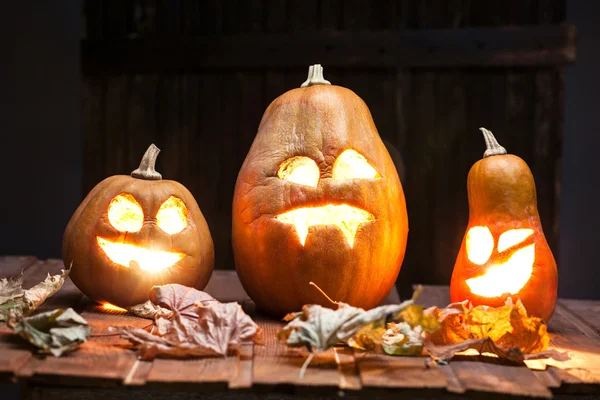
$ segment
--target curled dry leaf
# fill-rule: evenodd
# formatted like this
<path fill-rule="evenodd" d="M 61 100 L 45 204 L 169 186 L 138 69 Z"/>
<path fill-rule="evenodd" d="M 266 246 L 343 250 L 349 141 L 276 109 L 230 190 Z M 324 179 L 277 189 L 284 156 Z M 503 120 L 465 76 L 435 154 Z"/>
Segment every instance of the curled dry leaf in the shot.
<path fill-rule="evenodd" d="M 79 345 L 87 341 L 90 333 L 90 328 L 85 319 L 78 314 L 73 309 L 69 308 L 65 310 L 58 309 L 42 313 L 29 317 L 25 317 L 17 310 L 11 310 L 8 315 L 7 325 L 21 337 L 33 345 L 39 348 L 42 353 L 47 353 L 58 357 L 67 352 L 76 350 Z"/>
<path fill-rule="evenodd" d="M 239 304 L 235 303 L 221 303 L 217 301 L 199 301 L 191 305 L 186 305 L 185 312 L 174 311 L 171 319 L 160 317 L 156 320 L 157 329 L 154 335 L 140 328 L 128 327 L 111 327 L 111 331 L 119 334 L 138 346 L 140 358 L 150 360 L 158 357 L 171 358 L 186 358 L 208 356 L 225 356 L 230 349 L 234 349 L 243 342 L 252 340 L 259 341 L 260 329 L 248 315 L 244 313 Z"/>
<path fill-rule="evenodd" d="M 430 311 L 440 319 L 440 329 L 427 336 L 425 347 L 431 355 L 441 360 L 449 360 L 455 353 L 470 349 L 474 349 L 481 353 L 492 353 L 502 358 L 516 362 L 521 362 L 526 359 L 551 357 L 558 360 L 568 358 L 566 354 L 547 350 L 550 340 L 546 325 L 540 318 L 528 316 L 523 304 L 519 301 L 515 303 L 509 298 L 504 306 L 496 307 L 479 306 L 474 307 L 467 301 L 459 303 L 454 303 L 442 310 L 436 309 Z"/>
<path fill-rule="evenodd" d="M 23 290 L 23 272 L 16 276 L 8 279 L 4 278 L 0 281 L 0 321 L 5 321 L 10 310 L 13 310 L 24 315 L 29 315 L 36 309 L 49 297 L 53 295 L 60 290 L 71 270 L 61 270 L 61 274 L 52 276 L 48 274 L 47 278 L 42 282 L 27 290 Z"/>
<path fill-rule="evenodd" d="M 172 314 L 171 310 L 164 308 L 155 304 L 150 300 L 149 300 L 144 303 L 129 307 L 127 309 L 129 312 L 141 318 L 143 318 L 155 320 L 159 318 L 170 318 Z"/>
<path fill-rule="evenodd" d="M 302 311 L 287 315 L 285 320 L 290 322 L 279 332 L 279 337 L 287 346 L 294 347 L 306 346 L 307 350 L 313 353 L 323 351 L 340 343 L 346 343 L 360 331 L 365 335 L 376 336 L 369 333 L 382 327 L 387 319 L 391 318 L 410 305 L 413 300 L 409 300 L 400 304 L 394 305 L 385 305 L 367 311 L 344 303 L 338 303 L 338 308 L 334 310 L 317 305 L 304 305 Z"/>
<path fill-rule="evenodd" d="M 388 329 L 384 332 L 382 346 L 384 352 L 390 355 L 403 356 L 420 356 L 422 352 L 424 343 L 423 331 L 423 327 L 419 325 L 412 326 L 406 322 L 401 322 L 399 323 L 392 323 L 388 324 Z"/>

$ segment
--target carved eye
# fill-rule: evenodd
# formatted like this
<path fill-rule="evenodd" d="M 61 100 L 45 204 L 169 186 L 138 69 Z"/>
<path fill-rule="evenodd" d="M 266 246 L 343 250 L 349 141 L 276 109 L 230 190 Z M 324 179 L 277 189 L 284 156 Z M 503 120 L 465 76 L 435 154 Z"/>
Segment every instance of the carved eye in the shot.
<path fill-rule="evenodd" d="M 489 228 L 482 226 L 474 226 L 468 230 L 466 238 L 466 248 L 468 259 L 475 264 L 482 265 L 486 263 L 492 254 L 494 246 L 494 240 Z"/>
<path fill-rule="evenodd" d="M 183 201 L 177 197 L 171 196 L 160 206 L 156 216 L 158 226 L 164 231 L 169 234 L 175 234 L 181 232 L 187 225 L 188 218 L 187 217 L 188 211 Z"/>
<path fill-rule="evenodd" d="M 498 242 L 498 252 L 501 252 L 524 241 L 526 239 L 533 234 L 533 229 L 513 229 L 505 232 L 500 235 Z"/>
<path fill-rule="evenodd" d="M 352 179 L 381 178 L 381 176 L 368 162 L 363 156 L 354 150 L 350 149 L 346 149 L 336 160 L 332 168 L 332 177 L 334 181 L 339 181 Z"/>
<path fill-rule="evenodd" d="M 108 218 L 111 225 L 120 232 L 137 232 L 142 228 L 144 216 L 143 215 L 143 211 L 140 205 L 131 194 L 124 193 L 116 196 L 112 199 L 108 207 Z"/>
<path fill-rule="evenodd" d="M 278 169 L 277 174 L 279 178 L 293 183 L 315 187 L 317 186 L 320 176 L 319 168 L 314 160 L 303 156 L 295 156 L 283 162 Z"/>

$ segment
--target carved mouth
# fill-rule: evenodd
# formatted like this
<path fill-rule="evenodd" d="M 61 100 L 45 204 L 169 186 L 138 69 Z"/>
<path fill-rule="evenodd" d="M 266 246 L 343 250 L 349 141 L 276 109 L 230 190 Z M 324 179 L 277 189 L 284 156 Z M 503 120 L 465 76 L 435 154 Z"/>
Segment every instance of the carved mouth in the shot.
<path fill-rule="evenodd" d="M 158 251 L 136 246 L 131 244 L 115 243 L 101 237 L 97 237 L 98 244 L 110 260 L 116 264 L 126 267 L 139 268 L 145 271 L 159 271 L 171 267 L 186 255 L 182 253 Z"/>
<path fill-rule="evenodd" d="M 326 204 L 328 205 L 317 207 L 307 207 L 294 209 L 278 215 L 277 214 L 276 219 L 284 223 L 294 225 L 302 246 L 304 246 L 309 228 L 313 226 L 332 225 L 337 226 L 343 233 L 350 247 L 353 247 L 355 237 L 358 229 L 361 225 L 374 220 L 375 218 L 371 213 L 359 208 L 343 204 Z"/>

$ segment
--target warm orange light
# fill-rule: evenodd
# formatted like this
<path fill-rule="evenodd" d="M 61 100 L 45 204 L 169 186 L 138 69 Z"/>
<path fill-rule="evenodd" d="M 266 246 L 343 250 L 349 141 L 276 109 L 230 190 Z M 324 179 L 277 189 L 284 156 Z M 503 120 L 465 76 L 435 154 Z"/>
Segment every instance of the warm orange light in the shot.
<path fill-rule="evenodd" d="M 102 304 L 102 309 L 106 311 L 117 312 L 127 312 L 127 310 L 123 308 L 119 307 L 109 303 L 106 303 Z"/>
<path fill-rule="evenodd" d="M 137 232 L 142 228 L 144 216 L 143 211 L 140 205 L 131 194 L 124 193 L 116 196 L 112 199 L 108 207 L 108 218 L 111 225 L 120 232 Z"/>
<path fill-rule="evenodd" d="M 335 225 L 342 231 L 350 247 L 353 247 L 355 236 L 359 226 L 374 219 L 372 214 L 359 208 L 347 205 L 330 205 L 318 207 L 310 207 L 295 209 L 276 216 L 279 221 L 294 225 L 299 237 L 301 243 L 304 247 L 309 228 L 318 225 Z"/>
<path fill-rule="evenodd" d="M 482 226 L 475 226 L 468 230 L 466 238 L 466 248 L 468 259 L 472 262 L 478 265 L 482 265 L 486 263 L 492 254 L 494 246 L 494 240 L 489 228 Z"/>
<path fill-rule="evenodd" d="M 97 241 L 99 245 L 112 262 L 125 267 L 130 267 L 133 262 L 142 270 L 147 271 L 157 271 L 168 268 L 183 258 L 184 254 L 180 253 L 157 251 L 140 247 L 134 245 L 122 243 L 114 243 L 102 238 L 97 237 Z"/>
<path fill-rule="evenodd" d="M 498 297 L 504 294 L 517 294 L 528 282 L 532 274 L 535 257 L 535 244 L 530 244 L 516 251 L 503 263 L 492 263 L 483 275 L 475 278 L 467 279 L 466 283 L 473 294 L 485 297 Z M 532 229 L 514 229 L 503 233 L 499 238 L 498 245 L 498 252 L 501 252 L 521 243 L 534 233 Z M 481 254 L 488 251 L 487 247 L 489 244 L 486 233 L 467 235 L 467 255 L 472 262 L 471 251 L 475 254 L 482 253 L 473 257 L 480 261 L 484 258 Z M 470 237 L 474 242 L 469 243 Z M 476 245 L 476 243 L 483 243 L 483 245 Z M 482 229 L 475 232 L 484 232 Z M 489 254 L 484 263 L 489 259 Z M 484 251 L 480 249 L 486 247 Z"/>
<path fill-rule="evenodd" d="M 332 177 L 334 181 L 340 181 L 354 179 L 381 178 L 380 174 L 375 170 L 361 154 L 352 149 L 346 149 L 336 160 L 332 168 Z"/>
<path fill-rule="evenodd" d="M 315 187 L 317 186 L 320 176 L 320 171 L 315 161 L 307 157 L 301 156 L 296 156 L 284 161 L 279 168 L 277 174 L 280 179 L 299 184 Z"/>
<path fill-rule="evenodd" d="M 171 196 L 162 204 L 156 216 L 158 226 L 164 231 L 169 234 L 175 234 L 181 232 L 187 225 L 187 209 L 183 201 L 175 196 Z"/>

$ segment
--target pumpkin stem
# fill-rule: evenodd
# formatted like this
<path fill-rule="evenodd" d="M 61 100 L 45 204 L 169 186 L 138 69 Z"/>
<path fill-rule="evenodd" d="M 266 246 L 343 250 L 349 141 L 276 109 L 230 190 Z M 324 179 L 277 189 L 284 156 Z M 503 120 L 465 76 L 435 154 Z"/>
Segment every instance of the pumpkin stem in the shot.
<path fill-rule="evenodd" d="M 145 153 L 142 159 L 138 168 L 131 173 L 131 176 L 135 178 L 147 180 L 162 180 L 162 175 L 155 170 L 155 165 L 160 149 L 152 143 Z"/>
<path fill-rule="evenodd" d="M 306 81 L 302 83 L 301 87 L 306 87 L 314 85 L 318 85 L 323 84 L 328 85 L 332 84 L 330 82 L 324 79 L 323 72 L 323 68 L 320 64 L 316 64 L 309 67 L 308 77 Z"/>
<path fill-rule="evenodd" d="M 494 136 L 491 131 L 490 131 L 485 128 L 481 127 L 480 129 L 483 133 L 487 148 L 483 156 L 484 158 L 495 155 L 500 155 L 507 154 L 506 149 L 499 144 Z"/>
<path fill-rule="evenodd" d="M 339 305 L 339 303 L 333 300 L 317 285 L 313 282 L 312 281 L 308 283 L 315 287 L 327 300 L 333 304 Z"/>

